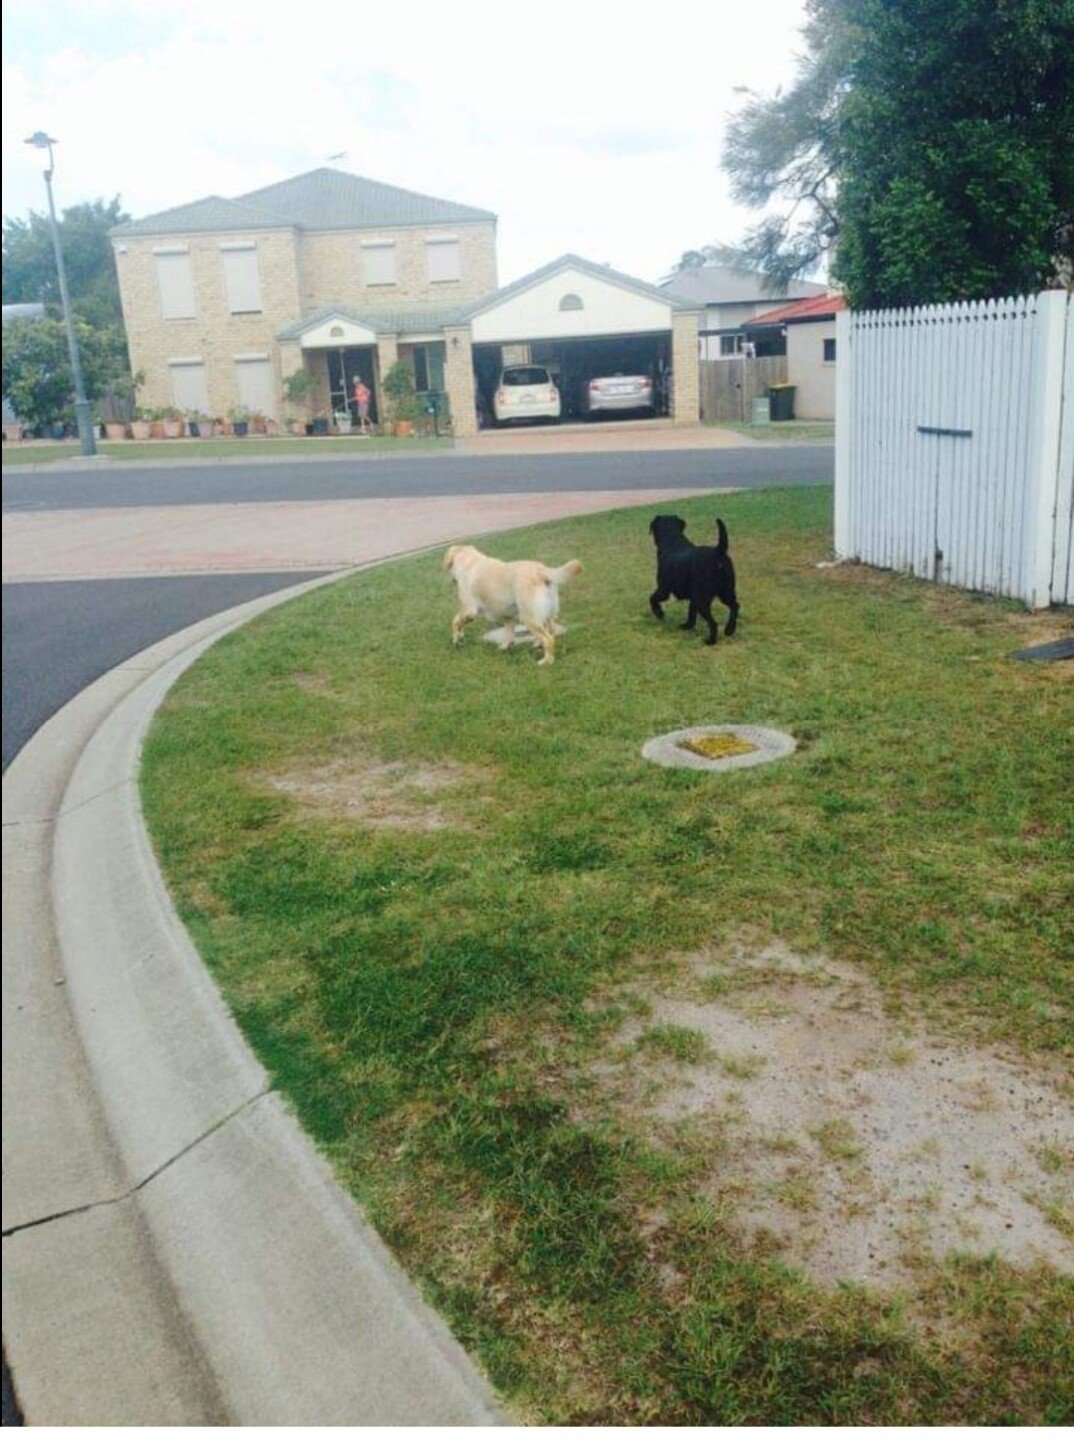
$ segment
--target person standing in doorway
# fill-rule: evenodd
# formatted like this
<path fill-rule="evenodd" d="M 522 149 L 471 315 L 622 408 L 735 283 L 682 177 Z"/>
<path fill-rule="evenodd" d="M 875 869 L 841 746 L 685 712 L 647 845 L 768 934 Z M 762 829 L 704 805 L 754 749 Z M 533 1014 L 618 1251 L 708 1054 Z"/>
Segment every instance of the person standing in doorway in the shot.
<path fill-rule="evenodd" d="M 359 427 L 359 434 L 366 435 L 370 433 L 369 416 L 369 405 L 372 393 L 359 376 L 355 381 L 353 394 L 358 413 Z"/>

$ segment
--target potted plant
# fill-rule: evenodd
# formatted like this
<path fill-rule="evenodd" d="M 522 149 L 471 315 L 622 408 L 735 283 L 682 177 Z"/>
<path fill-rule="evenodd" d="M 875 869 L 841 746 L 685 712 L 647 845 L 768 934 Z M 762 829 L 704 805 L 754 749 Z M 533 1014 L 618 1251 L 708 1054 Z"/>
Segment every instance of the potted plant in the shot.
<path fill-rule="evenodd" d="M 136 407 L 130 426 L 131 435 L 134 440 L 148 440 L 151 435 L 151 427 L 153 411 L 146 407 Z"/>
<path fill-rule="evenodd" d="M 188 435 L 192 438 L 210 438 L 213 433 L 213 419 L 199 410 L 187 411 L 186 419 Z"/>
<path fill-rule="evenodd" d="M 244 437 L 248 435 L 250 426 L 250 412 L 245 406 L 235 406 L 228 412 L 234 435 L 238 437 Z"/>
<path fill-rule="evenodd" d="M 384 378 L 383 387 L 390 400 L 394 435 L 402 437 L 413 434 L 414 424 L 420 415 L 413 375 L 409 365 L 404 360 L 397 360 L 391 367 Z"/>
<path fill-rule="evenodd" d="M 166 407 L 160 412 L 163 434 L 163 438 L 170 439 L 178 439 L 183 437 L 184 429 L 184 422 L 182 412 L 175 407 Z"/>
<path fill-rule="evenodd" d="M 308 369 L 302 368 L 294 372 L 284 380 L 283 389 L 285 400 L 298 410 L 309 414 L 315 388 L 315 381 L 313 375 Z M 294 433 L 317 433 L 312 430 L 310 421 L 303 421 L 295 415 L 288 418 L 288 427 Z"/>
<path fill-rule="evenodd" d="M 337 431 L 341 434 L 350 434 L 352 426 L 352 420 L 349 410 L 343 409 L 334 413 L 334 420 Z"/>
<path fill-rule="evenodd" d="M 128 427 L 126 423 L 114 420 L 104 421 L 105 438 L 110 441 L 116 441 L 125 439 L 127 437 Z"/>
<path fill-rule="evenodd" d="M 327 436 L 329 433 L 329 422 L 327 416 L 319 414 L 314 416 L 310 424 L 308 434 L 315 436 Z"/>

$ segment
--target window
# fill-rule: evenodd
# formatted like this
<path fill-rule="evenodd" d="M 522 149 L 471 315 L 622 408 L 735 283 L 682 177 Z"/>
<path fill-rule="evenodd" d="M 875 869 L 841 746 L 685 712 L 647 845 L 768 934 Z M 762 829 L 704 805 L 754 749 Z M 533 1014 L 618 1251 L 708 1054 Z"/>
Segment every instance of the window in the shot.
<path fill-rule="evenodd" d="M 237 244 L 220 246 L 223 264 L 228 307 L 232 314 L 258 313 L 262 310 L 260 276 L 256 244 Z"/>
<path fill-rule="evenodd" d="M 366 286 L 394 285 L 397 281 L 395 241 L 372 241 L 361 243 L 361 280 Z"/>
<path fill-rule="evenodd" d="M 414 345 L 413 353 L 415 380 L 415 388 L 420 393 L 444 390 L 444 354 L 445 348 L 443 342 Z"/>
<path fill-rule="evenodd" d="M 195 317 L 195 299 L 190 257 L 185 248 L 179 249 L 163 249 L 155 252 L 157 276 L 162 318 L 170 319 Z"/>
<path fill-rule="evenodd" d="M 823 341 L 823 361 L 826 363 L 834 363 L 836 359 L 836 338 L 825 338 Z"/>
<path fill-rule="evenodd" d="M 427 275 L 430 283 L 458 282 L 461 277 L 460 245 L 457 237 L 451 236 L 427 238 L 426 244 Z"/>
<path fill-rule="evenodd" d="M 173 403 L 180 411 L 207 413 L 209 408 L 206 378 L 206 367 L 201 357 L 169 361 Z"/>
<path fill-rule="evenodd" d="M 584 303 L 581 297 L 573 293 L 567 293 L 560 299 L 558 307 L 560 311 L 577 311 L 584 309 Z"/>
<path fill-rule="evenodd" d="M 274 417 L 276 409 L 275 394 L 271 364 L 267 356 L 244 356 L 235 358 L 237 388 L 240 404 L 253 414 Z"/>
<path fill-rule="evenodd" d="M 741 353 L 743 336 L 739 334 L 724 334 L 719 337 L 721 357 L 732 357 Z"/>

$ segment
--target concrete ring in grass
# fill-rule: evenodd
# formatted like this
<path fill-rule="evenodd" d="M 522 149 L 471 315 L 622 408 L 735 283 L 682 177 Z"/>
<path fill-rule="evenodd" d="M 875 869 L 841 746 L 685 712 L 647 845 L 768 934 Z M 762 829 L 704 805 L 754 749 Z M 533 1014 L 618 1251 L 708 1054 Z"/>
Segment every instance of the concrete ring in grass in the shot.
<path fill-rule="evenodd" d="M 642 748 L 642 757 L 660 765 L 710 771 L 720 771 L 752 767 L 783 758 L 796 750 L 796 740 L 790 734 L 759 726 L 727 724 L 692 727 L 667 733 L 648 740 Z"/>

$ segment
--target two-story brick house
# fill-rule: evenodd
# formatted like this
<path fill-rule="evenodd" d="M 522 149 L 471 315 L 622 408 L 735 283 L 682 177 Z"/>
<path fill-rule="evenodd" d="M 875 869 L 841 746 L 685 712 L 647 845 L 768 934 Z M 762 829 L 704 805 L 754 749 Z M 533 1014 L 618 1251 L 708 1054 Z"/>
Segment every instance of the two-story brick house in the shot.
<path fill-rule="evenodd" d="M 670 407 L 677 421 L 697 420 L 696 310 L 644 283 L 571 255 L 498 290 L 495 214 L 324 168 L 229 199 L 213 196 L 116 227 L 112 235 L 132 368 L 145 376 L 139 392 L 142 404 L 221 416 L 241 407 L 279 420 L 287 411 L 283 388 L 289 375 L 306 368 L 314 379 L 313 410 L 328 417 L 346 410 L 359 375 L 373 392 L 373 419 L 384 410 L 383 378 L 397 358 L 412 366 L 417 390 L 446 392 L 456 435 L 472 434 L 481 376 L 494 375 L 501 360 L 550 359 L 567 371 L 582 364 L 587 343 L 603 363 L 642 364 L 668 378 L 676 368 Z"/>
<path fill-rule="evenodd" d="M 230 199 L 214 196 L 114 228 L 112 236 L 132 366 L 146 376 L 139 395 L 145 404 L 222 415 L 239 406 L 278 418 L 284 413 L 283 382 L 293 370 L 307 366 L 316 380 L 315 408 L 327 414 L 344 408 L 359 374 L 380 399 L 382 376 L 400 353 L 411 356 L 423 389 L 443 389 L 445 314 L 496 287 L 496 217 L 490 212 L 416 194 L 326 168 Z M 353 317 L 374 318 L 374 334 Z"/>

